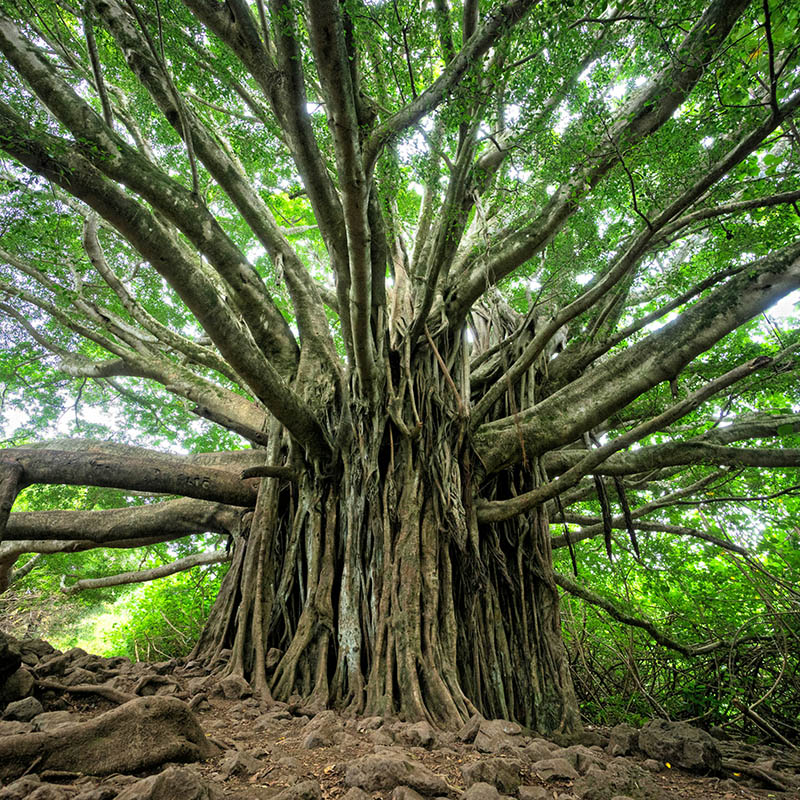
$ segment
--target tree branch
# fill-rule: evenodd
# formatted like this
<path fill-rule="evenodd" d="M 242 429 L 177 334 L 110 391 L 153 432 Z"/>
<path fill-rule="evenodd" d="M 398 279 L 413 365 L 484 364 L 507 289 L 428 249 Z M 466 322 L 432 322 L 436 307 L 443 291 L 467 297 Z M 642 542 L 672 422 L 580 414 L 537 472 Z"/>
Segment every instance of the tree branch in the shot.
<path fill-rule="evenodd" d="M 60 588 L 61 592 L 68 596 L 76 594 L 82 591 L 151 581 L 195 568 L 193 567 L 229 562 L 233 556 L 230 552 L 222 551 L 215 551 L 204 553 L 197 553 L 167 564 L 144 570 L 128 572 L 94 579 L 81 579 L 67 587 L 63 579 Z"/>

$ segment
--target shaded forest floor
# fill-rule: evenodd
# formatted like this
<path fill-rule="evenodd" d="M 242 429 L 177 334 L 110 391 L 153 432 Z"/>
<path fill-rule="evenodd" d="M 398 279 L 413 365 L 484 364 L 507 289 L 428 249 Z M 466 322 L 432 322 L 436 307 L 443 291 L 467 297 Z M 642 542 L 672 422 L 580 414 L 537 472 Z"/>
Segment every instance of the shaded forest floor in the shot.
<path fill-rule="evenodd" d="M 3 772 L 3 742 L 20 741 L 44 731 L 74 735 L 70 726 L 96 719 L 133 697 L 131 704 L 187 702 L 215 753 L 189 764 L 157 763 L 146 768 L 96 777 L 87 768 L 47 769 L 41 758 L 32 760 L 21 781 L 18 774 L 4 777 L 0 800 L 145 800 L 168 796 L 181 800 L 213 800 L 220 797 L 289 800 L 421 800 L 422 796 L 493 800 L 508 796 L 524 800 L 611 800 L 615 798 L 709 800 L 800 798 L 800 753 L 784 749 L 712 741 L 702 733 L 700 750 L 717 748 L 717 754 L 700 753 L 695 743 L 681 745 L 692 758 L 723 758 L 715 774 L 696 774 L 637 750 L 641 733 L 623 725 L 611 730 L 591 728 L 572 740 L 548 741 L 528 734 L 512 722 L 474 718 L 459 733 L 435 731 L 425 723 L 411 724 L 384 718 L 346 718 L 300 704 L 266 703 L 253 697 L 246 682 L 235 676 L 222 677 L 224 658 L 210 670 L 197 663 L 168 662 L 148 664 L 90 656 L 77 648 L 64 654 L 23 649 L 22 671 L 34 679 L 28 696 L 7 705 L 0 726 L 0 776 Z M 169 790 L 142 779 L 157 774 L 171 781 Z"/>

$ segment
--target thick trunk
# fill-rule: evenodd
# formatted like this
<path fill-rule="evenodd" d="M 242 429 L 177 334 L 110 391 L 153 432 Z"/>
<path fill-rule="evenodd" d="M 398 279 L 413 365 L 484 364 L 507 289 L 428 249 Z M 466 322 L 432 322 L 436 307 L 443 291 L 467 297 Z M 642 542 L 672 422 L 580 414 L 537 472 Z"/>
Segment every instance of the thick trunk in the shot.
<path fill-rule="evenodd" d="M 451 378 L 444 380 L 431 353 L 427 363 L 415 365 L 413 393 L 419 402 L 404 409 L 407 422 L 399 421 L 398 404 L 390 417 L 384 410 L 370 414 L 353 409 L 353 432 L 332 475 L 304 472 L 298 484 L 263 478 L 248 537 L 237 542 L 236 557 L 194 656 L 211 660 L 224 648 L 232 648 L 229 669 L 247 676 L 261 694 L 285 701 L 293 698 L 310 707 L 333 706 L 353 713 L 391 715 L 406 719 L 426 719 L 442 727 L 456 727 L 477 710 L 488 717 L 511 718 L 544 733 L 575 730 L 580 723 L 560 631 L 558 593 L 553 581 L 548 522 L 541 511 L 497 525 L 478 525 L 472 503 L 472 474 L 464 406 Z M 499 491 L 527 491 L 536 484 L 538 467 L 492 478 Z"/>

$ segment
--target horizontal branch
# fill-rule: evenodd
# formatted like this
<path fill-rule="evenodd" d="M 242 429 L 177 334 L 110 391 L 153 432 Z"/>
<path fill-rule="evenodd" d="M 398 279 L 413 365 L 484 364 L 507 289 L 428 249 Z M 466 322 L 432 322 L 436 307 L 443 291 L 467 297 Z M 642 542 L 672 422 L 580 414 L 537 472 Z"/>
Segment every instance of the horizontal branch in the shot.
<path fill-rule="evenodd" d="M 593 471 L 599 474 L 616 475 L 631 475 L 671 466 L 710 465 L 739 467 L 790 468 L 800 467 L 800 448 L 737 448 L 700 441 L 686 441 L 647 446 L 633 451 L 615 453 Z M 563 450 L 548 453 L 543 456 L 548 471 L 556 474 L 571 468 L 587 455 L 585 450 Z"/>
<path fill-rule="evenodd" d="M 5 542 L 26 541 L 62 541 L 88 542 L 99 545 L 112 546 L 131 541 L 143 542 L 147 539 L 162 541 L 181 538 L 187 535 L 205 532 L 233 533 L 239 529 L 241 517 L 241 508 L 198 500 L 181 499 L 125 508 L 85 511 L 61 510 L 10 513 L 6 529 Z"/>
<path fill-rule="evenodd" d="M 682 536 L 687 536 L 700 539 L 726 550 L 745 556 L 749 555 L 747 549 L 701 531 L 681 526 L 655 522 L 637 520 L 633 527 L 638 531 L 647 532 L 660 532 Z M 602 521 L 596 518 L 577 515 L 565 514 L 563 520 L 568 523 L 578 523 L 587 525 L 576 531 L 570 531 L 567 538 L 567 533 L 551 538 L 551 548 L 557 549 L 604 534 L 604 526 Z M 627 530 L 626 523 L 623 516 L 612 518 L 612 528 L 623 531 Z M 633 516 L 635 520 L 639 515 L 634 512 Z"/>
<path fill-rule="evenodd" d="M 223 563 L 231 560 L 231 553 L 224 551 L 213 551 L 213 552 L 193 554 L 182 559 L 150 569 L 129 572 L 92 579 L 82 579 L 67 587 L 62 576 L 61 592 L 67 595 L 73 595 L 85 590 L 96 589 L 151 581 L 191 569 L 198 566 Z"/>
<path fill-rule="evenodd" d="M 171 494 L 239 506 L 254 506 L 257 493 L 257 484 L 243 481 L 227 471 L 189 464 L 179 457 L 171 459 L 119 458 L 84 452 L 14 448 L 0 451 L 0 462 L 22 466 L 23 473 L 20 483 L 21 487 L 38 483 L 97 486 L 165 494 Z"/>

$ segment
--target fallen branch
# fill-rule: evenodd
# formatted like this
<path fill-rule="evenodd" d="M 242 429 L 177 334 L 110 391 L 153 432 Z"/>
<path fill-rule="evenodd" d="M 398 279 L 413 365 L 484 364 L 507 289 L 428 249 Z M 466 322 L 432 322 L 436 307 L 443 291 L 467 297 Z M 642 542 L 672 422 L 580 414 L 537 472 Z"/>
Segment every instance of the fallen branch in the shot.
<path fill-rule="evenodd" d="M 797 746 L 779 732 L 774 726 L 744 703 L 735 698 L 730 702 L 746 716 L 750 719 L 759 727 L 792 749 L 798 749 Z"/>

